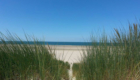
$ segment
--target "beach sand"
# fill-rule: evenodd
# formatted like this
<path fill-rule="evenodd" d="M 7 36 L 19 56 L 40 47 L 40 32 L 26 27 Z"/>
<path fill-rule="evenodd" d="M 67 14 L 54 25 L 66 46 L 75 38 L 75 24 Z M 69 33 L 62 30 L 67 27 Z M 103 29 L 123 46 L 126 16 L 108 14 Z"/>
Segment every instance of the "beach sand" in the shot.
<path fill-rule="evenodd" d="M 49 49 L 50 47 L 52 51 L 51 52 L 55 54 L 55 55 L 58 60 L 63 60 L 61 61 L 72 63 L 70 62 L 75 63 L 79 63 L 80 62 L 82 57 L 81 56 L 84 50 L 85 51 L 86 50 L 86 46 L 80 46 L 66 45 L 49 45 Z M 46 46 L 48 47 L 47 44 Z"/>

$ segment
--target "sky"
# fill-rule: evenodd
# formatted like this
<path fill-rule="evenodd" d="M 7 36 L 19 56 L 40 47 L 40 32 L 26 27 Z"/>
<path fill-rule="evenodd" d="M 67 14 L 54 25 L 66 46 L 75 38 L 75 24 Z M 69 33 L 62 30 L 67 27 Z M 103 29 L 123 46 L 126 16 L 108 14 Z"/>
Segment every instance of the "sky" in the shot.
<path fill-rule="evenodd" d="M 122 29 L 122 27 L 126 29 L 128 29 L 129 22 L 131 24 L 136 23 L 140 21 L 140 0 L 0 0 L 0 32 L 7 34 L 7 30 L 13 34 L 17 34 L 21 39 L 25 40 L 25 33 L 29 35 L 30 36 L 34 36 L 39 39 L 41 40 L 50 41 L 55 41 L 64 42 L 62 41 L 69 42 L 80 42 L 89 41 L 92 34 L 93 35 L 97 37 L 98 37 L 105 33 L 109 36 L 113 34 L 114 34 L 114 28 L 118 29 Z"/>

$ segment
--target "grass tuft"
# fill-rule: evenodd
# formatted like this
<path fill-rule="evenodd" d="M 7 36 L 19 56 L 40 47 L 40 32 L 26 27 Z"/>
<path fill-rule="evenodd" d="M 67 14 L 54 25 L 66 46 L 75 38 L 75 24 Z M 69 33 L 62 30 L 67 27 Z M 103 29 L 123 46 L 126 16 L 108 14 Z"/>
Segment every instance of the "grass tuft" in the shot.
<path fill-rule="evenodd" d="M 102 37 L 98 45 L 94 44 L 95 42 L 94 42 L 90 49 L 87 49 L 87 53 L 84 53 L 84 57 L 82 61 L 79 65 L 79 68 L 77 78 L 79 80 L 137 80 L 135 79 L 139 80 L 140 78 L 140 36 L 140 29 L 138 24 L 133 24 L 133 26 L 129 26 L 129 32 L 127 33 L 123 33 L 121 32 L 117 29 L 115 29 L 115 36 L 111 39 L 109 39 L 105 36 Z M 97 40 L 93 40 L 91 41 L 96 41 Z M 76 65 L 75 69 L 77 67 Z"/>
<path fill-rule="evenodd" d="M 62 78 L 68 79 L 67 71 L 68 64 L 67 64 L 62 61 L 57 60 L 52 54 L 49 49 L 44 45 L 46 44 L 40 44 L 38 40 L 34 38 L 32 38 L 32 41 L 34 41 L 34 44 L 27 44 L 23 41 L 17 36 L 13 36 L 13 35 L 9 33 L 8 36 L 5 35 L 1 33 L 0 36 L 0 80 L 32 80 L 30 79 L 36 80 L 40 80 L 38 79 L 45 80 L 59 80 Z M 30 42 L 28 37 L 26 35 L 26 39 L 28 43 Z"/>

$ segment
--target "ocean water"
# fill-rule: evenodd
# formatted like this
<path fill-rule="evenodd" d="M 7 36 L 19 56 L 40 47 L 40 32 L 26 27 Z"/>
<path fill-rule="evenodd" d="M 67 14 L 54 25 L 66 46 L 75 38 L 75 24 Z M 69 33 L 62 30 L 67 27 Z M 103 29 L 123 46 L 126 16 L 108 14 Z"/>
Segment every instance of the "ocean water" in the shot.
<path fill-rule="evenodd" d="M 90 42 L 51 42 L 43 41 L 45 42 L 41 41 L 39 41 L 36 43 L 43 44 L 48 45 L 46 44 L 53 45 L 81 45 L 79 46 L 86 45 L 92 45 L 92 43 Z M 22 42 L 18 41 L 14 41 L 14 44 L 23 44 L 21 43 L 28 44 L 35 44 L 35 42 L 31 41 L 24 41 Z M 6 43 L 10 43 L 8 40 Z M 3 43 L 1 42 L 0 42 L 1 45 Z"/>

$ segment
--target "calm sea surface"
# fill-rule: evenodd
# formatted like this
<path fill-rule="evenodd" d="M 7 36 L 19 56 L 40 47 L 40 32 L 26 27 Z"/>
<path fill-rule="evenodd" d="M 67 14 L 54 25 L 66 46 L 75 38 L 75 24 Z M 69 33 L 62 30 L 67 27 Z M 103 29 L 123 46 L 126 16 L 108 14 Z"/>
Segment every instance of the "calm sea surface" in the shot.
<path fill-rule="evenodd" d="M 53 45 L 82 45 L 80 46 L 85 45 L 91 45 L 93 43 L 89 42 L 47 42 L 39 41 L 36 43 L 43 44 L 48 45 L 46 44 Z M 36 44 L 32 41 L 30 41 L 26 42 L 28 41 L 23 41 L 24 44 Z M 22 44 L 22 42 L 18 41 L 13 42 L 16 44 Z M 8 40 L 6 43 L 10 43 Z M 2 43 L 1 41 L 0 43 Z"/>

